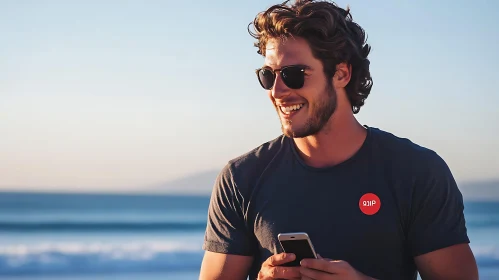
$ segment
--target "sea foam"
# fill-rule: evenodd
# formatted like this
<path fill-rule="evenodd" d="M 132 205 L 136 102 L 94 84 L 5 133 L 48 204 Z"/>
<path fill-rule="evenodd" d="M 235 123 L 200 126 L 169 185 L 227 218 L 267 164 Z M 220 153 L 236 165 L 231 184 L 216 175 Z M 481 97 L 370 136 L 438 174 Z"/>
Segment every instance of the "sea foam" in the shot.
<path fill-rule="evenodd" d="M 82 274 L 128 272 L 154 272 L 188 270 L 199 269 L 202 257 L 202 252 L 199 246 L 191 244 L 160 242 L 136 242 L 123 244 L 89 243 L 48 243 L 32 245 L 0 245 L 0 275 L 65 274 Z"/>

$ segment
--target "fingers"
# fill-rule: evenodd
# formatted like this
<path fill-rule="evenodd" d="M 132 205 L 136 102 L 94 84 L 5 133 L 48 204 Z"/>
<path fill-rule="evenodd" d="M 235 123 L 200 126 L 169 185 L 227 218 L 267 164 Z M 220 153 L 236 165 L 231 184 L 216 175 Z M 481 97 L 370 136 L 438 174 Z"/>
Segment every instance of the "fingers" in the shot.
<path fill-rule="evenodd" d="M 301 267 L 300 270 L 301 275 L 303 276 L 302 279 L 322 279 L 321 276 L 322 275 L 323 277 L 325 273 L 320 271 L 304 267 Z"/>
<path fill-rule="evenodd" d="M 273 266 L 278 266 L 292 261 L 295 259 L 295 255 L 294 254 L 286 253 L 279 253 L 281 254 L 277 254 L 270 257 L 265 261 L 264 265 Z"/>
<path fill-rule="evenodd" d="M 317 270 L 333 274 L 334 273 L 336 273 L 341 274 L 347 272 L 349 268 L 350 267 L 348 263 L 344 261 L 338 260 L 340 261 L 333 261 L 326 259 L 305 259 L 301 261 L 301 266 L 304 268 L 314 269 Z"/>
<path fill-rule="evenodd" d="M 334 280 L 349 279 L 353 279 L 347 276 L 349 275 L 335 274 L 331 274 L 326 272 L 308 268 L 304 267 L 301 267 L 300 272 L 302 276 L 302 280 Z"/>
<path fill-rule="evenodd" d="M 296 258 L 294 254 L 280 253 L 282 254 L 277 254 L 270 257 L 265 261 L 259 274 L 257 278 L 262 280 L 281 279 L 287 279 L 292 280 L 301 279 L 300 267 L 289 267 L 281 266 L 281 265 L 292 261 Z"/>
<path fill-rule="evenodd" d="M 331 274 L 323 272 L 319 272 L 309 269 L 311 272 L 315 272 L 313 277 L 310 277 L 304 274 L 302 274 L 302 276 L 301 280 L 335 280 L 354 279 L 358 279 L 356 278 L 351 278 L 351 276 L 348 276 L 336 274 Z"/>
<path fill-rule="evenodd" d="M 301 279 L 300 268 L 301 267 L 265 267 L 259 272 L 258 279 L 261 280 L 285 279 L 293 280 L 297 279 Z"/>
<path fill-rule="evenodd" d="M 332 261 L 333 260 L 328 258 L 324 258 L 319 254 L 317 254 L 318 259 L 323 259 L 328 261 Z"/>
<path fill-rule="evenodd" d="M 272 267 L 268 269 L 268 273 L 272 280 L 273 279 L 299 279 L 301 276 L 300 271 L 300 267 Z"/>

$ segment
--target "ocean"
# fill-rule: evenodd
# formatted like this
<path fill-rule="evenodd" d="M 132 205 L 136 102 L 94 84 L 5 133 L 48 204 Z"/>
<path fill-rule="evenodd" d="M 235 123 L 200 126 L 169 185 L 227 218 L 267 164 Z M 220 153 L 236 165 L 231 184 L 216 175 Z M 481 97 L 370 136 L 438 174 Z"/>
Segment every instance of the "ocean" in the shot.
<path fill-rule="evenodd" d="M 111 280 L 129 280 L 133 279 L 148 280 L 170 279 L 181 280 L 198 280 L 200 264 L 204 253 L 201 249 L 205 227 L 209 197 L 205 196 L 71 194 L 4 193 L 0 193 L 0 279 L 39 280 Z M 479 265 L 481 280 L 499 279 L 499 202 L 466 202 L 465 209 L 471 245 Z"/>

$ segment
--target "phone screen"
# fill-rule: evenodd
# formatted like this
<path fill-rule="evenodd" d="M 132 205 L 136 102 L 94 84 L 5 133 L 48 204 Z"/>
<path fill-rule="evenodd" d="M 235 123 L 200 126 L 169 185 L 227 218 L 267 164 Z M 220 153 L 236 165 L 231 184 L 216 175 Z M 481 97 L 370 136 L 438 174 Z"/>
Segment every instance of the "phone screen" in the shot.
<path fill-rule="evenodd" d="M 286 240 L 280 241 L 283 248 L 285 252 L 290 253 L 296 254 L 296 258 L 293 262 L 289 262 L 283 266 L 299 266 L 302 259 L 309 258 L 315 258 L 312 250 L 307 240 L 303 240 L 297 239 L 299 240 Z"/>

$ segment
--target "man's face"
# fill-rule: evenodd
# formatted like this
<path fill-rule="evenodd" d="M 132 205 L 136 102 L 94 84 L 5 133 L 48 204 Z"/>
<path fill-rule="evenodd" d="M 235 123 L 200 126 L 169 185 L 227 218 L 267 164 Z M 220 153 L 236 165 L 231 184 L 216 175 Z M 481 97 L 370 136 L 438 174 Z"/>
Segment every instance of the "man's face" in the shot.
<path fill-rule="evenodd" d="M 298 89 L 291 89 L 285 85 L 279 71 L 273 88 L 268 91 L 269 96 L 277 111 L 282 127 L 283 134 L 289 137 L 300 138 L 316 134 L 321 130 L 328 121 L 336 109 L 336 94 L 332 85 L 332 81 L 328 81 L 323 71 L 323 67 L 321 61 L 315 58 L 307 42 L 300 38 L 291 38 L 284 41 L 277 39 L 269 40 L 266 46 L 265 67 L 273 69 L 280 69 L 285 66 L 292 65 L 303 65 L 307 66 L 305 73 L 305 82 L 302 88 Z"/>

